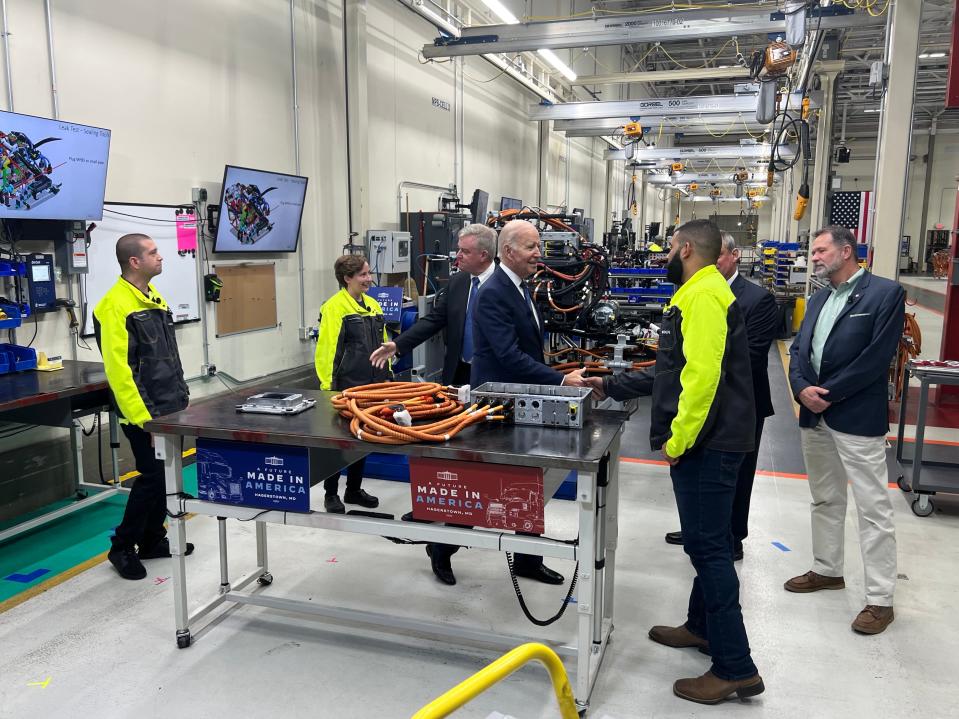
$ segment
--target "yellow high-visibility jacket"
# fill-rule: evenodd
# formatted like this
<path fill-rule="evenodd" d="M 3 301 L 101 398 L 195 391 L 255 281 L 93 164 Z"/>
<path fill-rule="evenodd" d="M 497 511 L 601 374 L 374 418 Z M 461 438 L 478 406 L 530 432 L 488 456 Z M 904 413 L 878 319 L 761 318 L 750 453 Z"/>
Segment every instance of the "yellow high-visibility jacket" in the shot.
<path fill-rule="evenodd" d="M 142 427 L 148 420 L 184 409 L 189 403 L 189 392 L 184 378 L 175 338 L 172 316 L 166 302 L 153 286 L 149 284 L 147 296 L 121 276 L 95 307 L 93 315 L 96 339 L 100 349 L 110 390 L 121 420 Z"/>
<path fill-rule="evenodd" d="M 323 390 L 340 390 L 371 383 L 389 380 L 389 369 L 385 367 L 381 370 L 374 368 L 369 360 L 370 354 L 388 339 L 382 308 L 374 298 L 363 296 L 364 308 L 344 288 L 322 304 L 315 360 L 315 367 Z"/>

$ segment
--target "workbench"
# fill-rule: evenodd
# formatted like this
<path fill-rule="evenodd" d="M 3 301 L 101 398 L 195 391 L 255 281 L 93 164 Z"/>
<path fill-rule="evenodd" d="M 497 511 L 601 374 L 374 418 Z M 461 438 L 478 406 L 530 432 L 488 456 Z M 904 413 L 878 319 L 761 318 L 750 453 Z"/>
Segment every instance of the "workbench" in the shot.
<path fill-rule="evenodd" d="M 384 445 L 362 442 L 349 434 L 347 421 L 337 415 L 330 403 L 333 392 L 294 390 L 318 401 L 314 408 L 293 416 L 239 414 L 235 409 L 239 396 L 222 396 L 201 401 L 180 412 L 148 422 L 144 429 L 154 434 L 157 457 L 164 461 L 170 520 L 169 533 L 173 567 L 172 588 L 177 643 L 180 648 L 190 647 L 194 625 L 226 601 L 308 614 L 389 631 L 411 632 L 455 642 L 492 646 L 504 650 L 541 637 L 490 633 L 489 627 L 465 627 L 439 623 L 434 618 L 415 619 L 333 606 L 276 596 L 268 559 L 267 527 L 273 523 L 466 546 L 480 550 L 534 554 L 578 562 L 577 604 L 569 606 L 577 621 L 576 642 L 565 645 L 546 641 L 562 656 L 575 658 L 575 693 L 581 709 L 587 706 L 613 626 L 613 593 L 617 536 L 618 464 L 623 420 L 598 413 L 590 414 L 582 430 L 514 426 L 492 423 L 470 428 L 443 444 Z M 494 531 L 313 511 L 302 513 L 250 508 L 183 497 L 182 460 L 180 447 L 185 436 L 219 440 L 335 450 L 332 471 L 372 451 L 418 457 L 543 468 L 547 474 L 564 478 L 571 469 L 577 471 L 578 540 L 566 541 Z M 220 574 L 209 586 L 215 595 L 190 611 L 183 550 L 186 546 L 185 512 L 218 518 Z M 255 520 L 256 554 L 254 568 L 235 581 L 228 575 L 226 519 Z M 517 610 L 517 622 L 525 622 Z"/>
<path fill-rule="evenodd" d="M 111 487 L 85 481 L 83 476 L 82 443 L 83 436 L 78 417 L 108 412 L 113 475 L 118 478 L 118 428 L 115 414 L 111 411 L 110 395 L 103 365 L 99 363 L 66 360 L 62 370 L 47 372 L 32 370 L 0 375 L 0 420 L 41 426 L 69 428 L 74 469 L 76 501 L 66 506 L 18 524 L 0 532 L 0 542 L 28 531 L 124 491 L 118 483 Z"/>
<path fill-rule="evenodd" d="M 929 405 L 929 387 L 933 385 L 959 385 L 959 368 L 918 365 L 913 361 L 909 361 L 903 373 L 903 378 L 897 438 L 896 459 L 901 471 L 896 482 L 900 489 L 914 494 L 915 498 L 911 504 L 912 511 L 918 516 L 925 517 L 930 515 L 936 510 L 931 496 L 938 492 L 951 493 L 959 493 L 959 476 L 953 481 L 921 481 L 922 465 L 938 467 L 957 468 L 959 463 L 923 460 L 927 409 Z M 920 383 L 919 403 L 917 412 L 914 451 L 910 481 L 906 484 L 904 464 L 911 463 L 903 455 L 910 377 L 915 377 Z"/>

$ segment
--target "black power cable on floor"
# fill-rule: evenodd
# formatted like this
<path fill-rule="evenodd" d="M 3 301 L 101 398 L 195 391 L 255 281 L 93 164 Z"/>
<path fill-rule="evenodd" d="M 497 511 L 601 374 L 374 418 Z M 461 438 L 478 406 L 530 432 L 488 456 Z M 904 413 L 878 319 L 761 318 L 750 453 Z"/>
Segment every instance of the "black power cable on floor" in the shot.
<path fill-rule="evenodd" d="M 511 552 L 505 552 L 510 576 L 518 601 L 523 612 L 529 621 L 538 626 L 547 626 L 559 620 L 564 614 L 570 603 L 578 578 L 578 570 L 579 562 L 576 563 L 572 580 L 568 591 L 562 605 L 556 614 L 549 618 L 544 620 L 540 620 L 532 615 L 527 606 L 518 582 L 514 567 L 513 556 Z"/>

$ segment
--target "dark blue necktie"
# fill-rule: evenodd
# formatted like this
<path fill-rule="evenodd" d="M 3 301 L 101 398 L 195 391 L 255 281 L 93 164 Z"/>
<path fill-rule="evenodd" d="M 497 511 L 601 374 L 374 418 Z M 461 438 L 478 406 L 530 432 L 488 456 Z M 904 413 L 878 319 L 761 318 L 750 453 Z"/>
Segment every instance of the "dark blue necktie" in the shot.
<path fill-rule="evenodd" d="M 471 363 L 474 352 L 473 323 L 472 321 L 474 308 L 477 300 L 479 285 L 479 278 L 475 276 L 471 280 L 472 285 L 467 307 L 464 329 L 462 352 L 462 360 L 466 363 Z"/>
<path fill-rule="evenodd" d="M 521 284 L 528 310 L 533 318 L 535 324 L 539 321 L 535 313 L 534 307 L 528 285 L 524 279 Z"/>

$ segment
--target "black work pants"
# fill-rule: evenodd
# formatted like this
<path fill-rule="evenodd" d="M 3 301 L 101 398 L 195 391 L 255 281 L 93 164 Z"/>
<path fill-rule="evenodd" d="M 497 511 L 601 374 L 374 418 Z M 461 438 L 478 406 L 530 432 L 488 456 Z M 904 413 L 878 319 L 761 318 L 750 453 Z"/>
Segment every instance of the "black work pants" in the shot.
<path fill-rule="evenodd" d="M 135 479 L 128 498 L 121 523 L 116 528 L 112 543 L 116 548 L 150 548 L 165 537 L 166 501 L 164 467 L 163 462 L 155 457 L 151 434 L 134 425 L 121 423 L 122 430 L 130 443 L 139 477 Z"/>
<path fill-rule="evenodd" d="M 357 492 L 361 487 L 365 465 L 365 456 L 346 467 L 347 476 L 346 487 L 346 492 Z M 337 495 L 341 469 L 324 480 L 324 488 L 326 496 Z"/>
<path fill-rule="evenodd" d="M 755 449 L 751 452 L 745 454 L 738 474 L 732 512 L 731 527 L 734 540 L 734 548 L 737 552 L 742 550 L 742 542 L 748 535 L 748 522 L 751 494 L 756 470 L 761 439 L 764 426 L 764 418 L 758 417 L 756 422 L 755 439 Z"/>

